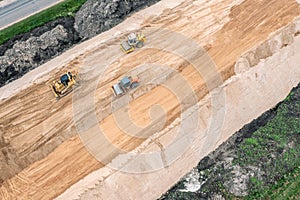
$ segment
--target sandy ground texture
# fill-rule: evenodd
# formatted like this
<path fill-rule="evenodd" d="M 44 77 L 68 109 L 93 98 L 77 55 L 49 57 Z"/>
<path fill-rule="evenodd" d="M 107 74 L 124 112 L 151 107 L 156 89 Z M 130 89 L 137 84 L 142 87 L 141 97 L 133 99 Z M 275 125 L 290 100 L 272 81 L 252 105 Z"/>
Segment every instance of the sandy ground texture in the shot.
<path fill-rule="evenodd" d="M 146 84 L 148 82 L 157 82 L 172 86 L 182 93 L 186 89 L 175 80 L 183 76 L 197 96 L 197 101 L 203 98 L 210 89 L 224 86 L 211 68 L 202 66 L 203 74 L 199 74 L 195 67 L 179 56 L 171 52 L 162 51 L 157 48 L 145 48 L 128 55 L 123 55 L 119 48 L 119 43 L 125 37 L 121 33 L 130 28 L 135 29 L 141 26 L 148 38 L 147 46 L 154 47 L 161 45 L 168 49 L 177 49 L 203 64 L 203 52 L 183 45 L 183 41 L 162 32 L 161 27 L 183 34 L 205 48 L 214 61 L 219 75 L 225 80 L 235 75 L 235 71 L 240 73 L 259 63 L 259 60 L 272 55 L 272 48 L 280 48 L 292 43 L 290 33 L 296 34 L 299 27 L 295 25 L 281 36 L 282 40 L 267 48 L 261 48 L 254 54 L 249 54 L 247 58 L 249 65 L 235 67 L 235 63 L 243 54 L 267 39 L 270 34 L 293 21 L 300 11 L 296 1 L 257 0 L 235 1 L 186 1 L 179 6 L 173 1 L 164 1 L 136 14 L 115 28 L 79 45 L 14 82 L 0 89 L 2 95 L 0 104 L 1 162 L 1 178 L 6 180 L 1 184 L 0 193 L 2 199 L 51 199 L 61 194 L 81 179 L 94 171 L 102 168 L 96 177 L 101 177 L 106 181 L 85 178 L 98 186 L 105 192 L 99 198 L 129 199 L 144 194 L 147 199 L 158 197 L 187 172 L 204 156 L 237 130 L 283 98 L 299 78 L 298 68 L 293 66 L 294 74 L 286 73 L 287 85 L 280 89 L 262 88 L 258 96 L 262 96 L 253 105 L 249 99 L 256 99 L 257 93 L 251 93 L 251 82 L 245 81 L 264 73 L 259 73 L 246 77 L 243 83 L 236 82 L 234 88 L 226 90 L 226 94 L 237 102 L 229 104 L 228 110 L 238 107 L 230 114 L 226 114 L 225 124 L 231 124 L 221 131 L 220 127 L 213 127 L 213 131 L 222 135 L 218 137 L 203 134 L 208 126 L 212 106 L 223 112 L 222 105 L 212 105 L 205 103 L 192 105 L 188 101 L 183 106 L 176 95 L 166 87 Z M 160 148 L 169 143 L 174 134 L 167 134 L 166 138 L 155 139 L 156 133 L 171 132 L 190 117 L 183 118 L 181 122 L 177 120 L 182 112 L 192 117 L 195 110 L 201 111 L 200 120 L 202 135 L 197 135 L 194 146 L 199 149 L 199 154 L 188 151 L 176 164 L 155 173 L 144 176 L 128 174 L 123 175 L 111 169 L 103 168 L 103 164 L 110 163 L 120 152 L 100 141 L 95 131 L 100 127 L 110 142 L 120 149 L 130 151 L 135 149 L 142 144 L 142 151 Z M 120 107 L 117 117 L 127 111 L 135 124 L 140 127 L 133 137 L 124 133 L 124 129 L 132 131 L 135 127 L 125 118 L 117 120 L 110 107 L 112 97 L 110 86 L 129 71 L 141 78 L 141 86 L 122 98 L 114 100 L 116 107 Z M 47 85 L 67 69 L 81 72 L 81 86 L 73 92 L 73 98 L 69 95 L 58 101 L 55 100 Z M 91 100 L 95 100 L 96 116 L 97 121 L 88 120 L 95 112 L 88 107 L 93 87 L 96 88 Z M 133 169 L 142 171 L 149 166 L 137 166 L 128 164 L 127 170 Z M 154 103 L 160 105 L 160 110 L 152 109 L 154 117 L 147 113 Z M 242 101 L 239 106 L 238 96 L 243 92 L 249 101 Z M 73 191 L 79 191 L 75 196 L 85 191 L 87 183 Z M 163 166 L 169 159 L 162 156 L 159 160 Z M 88 150 L 95 155 L 90 154 L 81 142 L 89 143 Z M 106 71 L 104 67 L 111 60 L 115 60 Z M 97 83 L 98 77 L 102 71 L 106 74 Z M 82 130 L 81 139 L 76 134 L 76 129 Z M 102 163 L 98 162 L 94 156 L 106 159 Z M 263 104 L 265 92 L 268 95 L 268 101 Z M 148 145 L 146 137 L 154 137 Z M 148 62 L 161 65 L 149 67 Z M 65 193 L 63 198 L 69 198 L 70 193 Z M 121 191 L 111 197 L 113 191 Z M 140 191 L 134 185 L 136 184 L 140 185 Z M 123 131 L 118 128 L 120 121 Z M 194 116 L 195 120 L 199 121 L 199 116 Z M 166 70 L 162 65 L 170 66 Z M 239 115 L 242 111 L 248 115 Z M 141 176 L 145 181 L 141 185 Z M 158 17 L 150 14 L 159 13 Z M 218 96 L 218 91 L 211 94 Z M 173 74 L 172 69 L 178 72 Z M 128 102 L 129 106 L 123 106 Z M 195 109 L 198 105 L 201 109 Z M 206 145 L 200 145 L 207 141 Z"/>
<path fill-rule="evenodd" d="M 138 159 L 128 159 L 126 165 L 122 168 L 123 172 L 114 170 L 106 166 L 90 174 L 74 185 L 56 199 L 138 199 L 142 196 L 148 199 L 155 199 L 173 185 L 177 178 L 185 175 L 186 169 L 197 165 L 199 158 L 205 155 L 232 135 L 230 134 L 236 131 L 246 123 L 250 122 L 256 117 L 260 116 L 263 110 L 267 110 L 275 106 L 279 101 L 283 100 L 292 88 L 299 83 L 300 77 L 300 70 L 299 66 L 300 56 L 300 39 L 299 35 L 300 27 L 300 19 L 298 18 L 292 23 L 275 33 L 271 35 L 268 39 L 240 57 L 235 65 L 235 75 L 223 83 L 222 87 L 226 94 L 226 101 L 224 123 L 221 127 L 215 125 L 212 131 L 209 131 L 209 125 L 210 121 L 207 113 L 212 112 L 212 106 L 217 106 L 217 104 L 211 105 L 211 97 L 206 97 L 200 101 L 200 113 L 201 122 L 195 134 L 189 137 L 194 137 L 187 151 L 175 162 L 168 166 L 153 173 L 133 174 L 125 173 L 131 169 L 138 171 L 137 165 L 142 166 Z M 167 149 L 177 132 L 178 121 L 177 120 L 162 131 L 150 137 L 138 147 L 138 151 L 145 153 L 152 152 L 163 147 Z M 179 122 L 192 126 L 190 119 L 197 117 L 198 107 L 196 105 L 184 112 L 188 118 L 182 118 Z M 155 159 L 155 165 L 160 161 L 167 162 L 171 155 L 166 149 L 160 159 Z M 220 97 L 220 90 L 216 89 L 210 92 L 212 95 Z M 222 114 L 224 108 L 223 106 L 219 106 L 217 110 Z M 253 61 L 252 55 L 256 55 L 259 61 Z M 151 158 L 147 162 L 148 165 L 153 165 Z M 136 185 L 134 190 L 129 186 Z M 266 100 L 266 96 L 273 97 Z M 117 189 L 123 192 L 115 192 Z M 272 48 L 269 53 L 266 52 Z M 215 130 L 219 127 L 221 130 Z M 285 38 L 289 38 L 288 42 Z"/>

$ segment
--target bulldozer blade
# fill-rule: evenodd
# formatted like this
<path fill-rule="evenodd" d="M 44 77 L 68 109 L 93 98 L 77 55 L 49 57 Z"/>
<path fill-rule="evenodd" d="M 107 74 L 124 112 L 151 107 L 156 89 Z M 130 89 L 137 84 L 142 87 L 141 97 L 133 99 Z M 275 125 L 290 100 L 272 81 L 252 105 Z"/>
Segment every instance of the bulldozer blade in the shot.
<path fill-rule="evenodd" d="M 51 89 L 52 93 L 54 94 L 56 98 L 59 96 L 55 90 L 53 85 L 48 85 Z"/>

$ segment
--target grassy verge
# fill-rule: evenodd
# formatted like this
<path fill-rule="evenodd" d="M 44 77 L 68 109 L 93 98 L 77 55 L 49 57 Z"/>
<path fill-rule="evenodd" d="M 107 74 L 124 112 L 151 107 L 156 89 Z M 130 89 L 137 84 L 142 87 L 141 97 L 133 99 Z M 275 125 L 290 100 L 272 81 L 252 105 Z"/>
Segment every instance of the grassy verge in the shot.
<path fill-rule="evenodd" d="M 274 200 L 289 199 L 300 199 L 300 167 L 296 167 L 295 170 L 290 173 L 286 175 L 281 179 L 277 185 L 275 185 L 269 193 L 268 196 L 271 197 L 269 198 Z"/>
<path fill-rule="evenodd" d="M 27 18 L 5 29 L 0 31 L 0 45 L 7 41 L 16 35 L 28 32 L 35 28 L 43 25 L 48 22 L 56 19 L 62 17 L 69 16 L 73 16 L 86 1 L 87 0 L 66 0 L 62 2 L 41 12 Z"/>

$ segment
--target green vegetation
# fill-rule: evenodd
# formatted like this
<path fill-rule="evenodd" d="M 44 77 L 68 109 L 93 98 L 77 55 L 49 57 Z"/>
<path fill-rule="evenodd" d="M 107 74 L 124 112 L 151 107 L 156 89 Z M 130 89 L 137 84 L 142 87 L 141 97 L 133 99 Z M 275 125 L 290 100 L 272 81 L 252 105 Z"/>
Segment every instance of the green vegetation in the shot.
<path fill-rule="evenodd" d="M 61 17 L 72 16 L 73 16 L 86 1 L 87 0 L 66 0 L 45 10 L 21 21 L 5 29 L 0 31 L 0 45 L 7 41 L 16 35 L 28 32 L 35 28 L 43 25 L 48 22 L 56 19 Z"/>
<path fill-rule="evenodd" d="M 300 167 L 297 167 L 290 173 L 284 176 L 269 192 L 268 195 L 270 198 L 271 199 L 277 200 L 286 199 L 300 199 L 300 180 L 299 175 L 300 177 Z"/>
<path fill-rule="evenodd" d="M 255 190 L 252 194 L 244 198 L 245 199 L 270 199 L 274 200 L 291 199 L 300 199 L 300 177 L 299 179 L 300 173 L 300 166 L 298 166 L 292 171 L 283 175 L 283 177 L 278 180 L 277 183 L 266 190 L 262 190 L 260 187 L 262 186 L 262 182 L 257 180 L 256 178 L 251 178 L 250 181 L 250 187 Z"/>
<path fill-rule="evenodd" d="M 278 106 L 276 116 L 265 125 L 253 133 L 251 137 L 244 140 L 237 148 L 237 157 L 234 161 L 234 163 L 246 168 L 250 166 L 258 166 L 263 173 L 262 174 L 256 173 L 249 181 L 249 195 L 244 199 L 296 199 L 298 194 L 300 193 L 300 180 L 298 177 L 300 170 L 300 144 L 300 103 L 299 99 L 300 95 L 293 90 L 286 99 Z"/>

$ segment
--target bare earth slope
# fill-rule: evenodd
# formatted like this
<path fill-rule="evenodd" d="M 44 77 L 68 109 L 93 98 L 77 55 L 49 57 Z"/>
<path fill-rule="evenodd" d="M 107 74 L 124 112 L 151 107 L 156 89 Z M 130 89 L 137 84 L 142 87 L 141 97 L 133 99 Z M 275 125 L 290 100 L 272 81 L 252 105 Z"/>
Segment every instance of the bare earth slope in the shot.
<path fill-rule="evenodd" d="M 1 166 L 0 175 L 3 180 L 0 190 L 0 199 L 51 199 L 62 193 L 72 185 L 90 173 L 104 166 L 87 152 L 77 135 L 73 119 L 72 95 L 67 96 L 59 101 L 55 100 L 47 84 L 56 78 L 68 68 L 72 71 L 76 71 L 80 67 L 84 74 L 97 69 L 95 66 L 110 56 L 119 55 L 118 43 L 123 39 L 117 38 L 111 40 L 92 49 L 88 49 L 81 55 L 73 60 L 63 69 L 52 70 L 48 76 L 52 79 L 35 84 L 0 102 L 0 151 Z M 225 0 L 204 2 L 196 1 L 187 1 L 177 7 L 166 10 L 158 17 L 152 17 L 144 20 L 143 27 L 163 27 L 184 34 L 204 46 L 209 54 L 214 60 L 223 79 L 226 80 L 234 74 L 234 63 L 243 53 L 264 40 L 273 32 L 291 22 L 300 12 L 298 2 L 291 0 L 282 1 L 274 0 L 257 0 L 235 1 Z M 146 48 L 133 54 L 123 56 L 106 71 L 106 77 L 99 83 L 95 97 L 96 107 L 110 104 L 111 96 L 109 86 L 114 83 L 129 70 L 140 64 L 145 63 L 145 59 L 164 64 L 179 70 L 195 90 L 199 99 L 208 94 L 204 81 L 191 65 L 182 59 L 169 53 Z M 167 125 L 180 115 L 180 106 L 175 97 L 162 86 L 151 88 L 147 93 L 141 91 L 141 96 L 133 100 L 130 104 L 130 112 L 133 119 L 138 125 L 145 126 L 149 121 L 149 116 L 145 114 L 152 104 L 160 104 L 167 114 Z M 130 137 L 117 128 L 110 110 L 105 110 L 105 118 L 100 124 L 108 138 L 117 146 L 125 150 L 132 150 L 141 144 L 145 139 Z M 170 39 L 156 33 L 149 33 L 148 42 L 162 41 Z M 139 75 L 145 79 L 149 76 L 156 77 L 162 76 L 161 72 L 157 71 L 150 74 L 140 72 Z M 98 77 L 92 76 L 85 76 L 84 81 L 91 82 Z M 116 156 L 116 152 L 110 152 L 107 156 L 111 159 Z M 106 51 L 109 46 L 115 51 Z M 62 54 L 59 59 L 63 58 L 67 54 Z M 137 14 L 131 17 L 142 17 Z M 85 44 L 80 44 L 81 50 Z M 155 5 L 152 10 L 155 14 Z M 180 41 L 173 41 L 178 43 L 180 46 Z M 89 110 L 85 114 L 90 115 Z M 125 22 L 130 24 L 130 20 Z M 168 81 L 173 76 L 169 76 Z"/>

